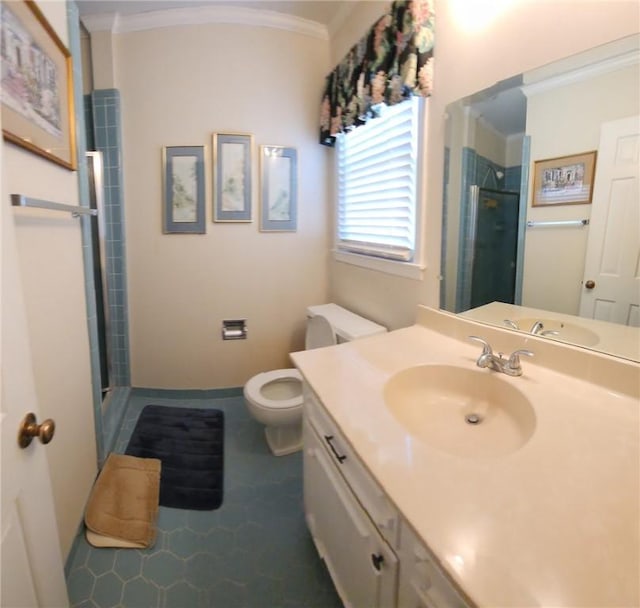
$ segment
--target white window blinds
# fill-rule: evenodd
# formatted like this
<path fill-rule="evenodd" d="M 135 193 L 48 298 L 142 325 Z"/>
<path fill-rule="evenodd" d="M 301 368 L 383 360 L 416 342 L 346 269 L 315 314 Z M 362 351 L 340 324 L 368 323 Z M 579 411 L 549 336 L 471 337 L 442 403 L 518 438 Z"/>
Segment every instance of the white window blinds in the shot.
<path fill-rule="evenodd" d="M 416 178 L 417 166 L 420 98 L 414 97 L 409 100 L 390 107 L 384 107 L 382 115 L 347 133 L 339 136 L 337 141 L 338 169 L 337 249 L 403 261 L 412 261 L 414 256 L 416 231 Z"/>

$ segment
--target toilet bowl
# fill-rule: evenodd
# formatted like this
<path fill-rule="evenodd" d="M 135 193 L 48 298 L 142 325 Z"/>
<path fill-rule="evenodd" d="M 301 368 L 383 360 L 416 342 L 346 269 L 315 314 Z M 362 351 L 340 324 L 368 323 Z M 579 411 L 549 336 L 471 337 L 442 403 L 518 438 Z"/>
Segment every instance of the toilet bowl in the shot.
<path fill-rule="evenodd" d="M 297 368 L 275 370 L 257 374 L 245 384 L 243 392 L 248 410 L 255 419 L 265 425 L 265 435 L 268 446 L 274 455 L 279 456 L 290 454 L 302 449 L 302 412 L 303 408 L 302 377 Z M 387 332 L 385 328 L 333 304 L 308 307 L 305 346 L 306 350 L 337 344 L 338 337 L 345 341 L 378 333 Z"/>
<path fill-rule="evenodd" d="M 299 450 L 302 446 L 301 423 L 303 399 L 302 390 L 302 376 L 296 368 L 274 370 L 258 374 L 250 379 L 244 386 L 244 397 L 249 411 L 255 419 L 265 425 L 265 436 L 269 447 L 274 455 L 286 455 Z"/>

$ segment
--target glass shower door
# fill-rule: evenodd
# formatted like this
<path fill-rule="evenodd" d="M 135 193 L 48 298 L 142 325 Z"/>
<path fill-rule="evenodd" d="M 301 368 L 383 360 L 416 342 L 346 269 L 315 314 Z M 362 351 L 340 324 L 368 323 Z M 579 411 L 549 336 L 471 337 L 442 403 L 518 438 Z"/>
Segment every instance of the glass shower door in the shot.
<path fill-rule="evenodd" d="M 516 264 L 519 205 L 519 193 L 515 192 L 478 188 L 471 279 L 471 298 L 470 307 L 474 308 L 495 301 L 514 304 L 515 296 Z"/>
<path fill-rule="evenodd" d="M 111 364 L 111 355 L 109 345 L 109 322 L 107 293 L 105 226 L 104 192 L 102 152 L 92 151 L 86 153 L 88 170 L 90 207 L 97 210 L 97 215 L 91 217 L 91 226 L 93 257 L 93 274 L 96 297 L 96 311 L 98 330 L 98 343 L 101 377 L 101 391 L 104 399 L 110 390 Z"/>

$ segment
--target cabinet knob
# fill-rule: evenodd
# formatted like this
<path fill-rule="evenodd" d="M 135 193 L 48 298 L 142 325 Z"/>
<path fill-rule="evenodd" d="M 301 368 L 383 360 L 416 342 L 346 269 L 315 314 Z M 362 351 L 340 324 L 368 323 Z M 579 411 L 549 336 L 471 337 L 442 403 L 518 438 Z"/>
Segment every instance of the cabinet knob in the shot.
<path fill-rule="evenodd" d="M 383 556 L 379 554 L 372 554 L 371 557 L 372 563 L 374 567 L 377 571 L 381 571 L 381 566 L 384 560 Z"/>

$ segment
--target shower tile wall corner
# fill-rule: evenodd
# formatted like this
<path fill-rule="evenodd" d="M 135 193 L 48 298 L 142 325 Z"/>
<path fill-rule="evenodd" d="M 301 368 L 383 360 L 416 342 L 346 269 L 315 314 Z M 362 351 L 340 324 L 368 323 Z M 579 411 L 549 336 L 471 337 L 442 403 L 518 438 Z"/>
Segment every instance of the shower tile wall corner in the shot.
<path fill-rule="evenodd" d="M 93 119 L 93 137 L 96 149 L 103 153 L 104 168 L 106 231 L 106 257 L 107 271 L 110 281 L 107 295 L 111 327 L 112 381 L 113 386 L 130 386 L 130 365 L 128 311 L 126 283 L 125 229 L 124 222 L 121 109 L 121 100 L 119 91 L 115 89 L 104 89 L 91 92 L 91 112 Z"/>
<path fill-rule="evenodd" d="M 506 190 L 519 192 L 521 187 L 522 165 L 517 165 L 515 166 L 505 168 L 505 186 Z"/>

